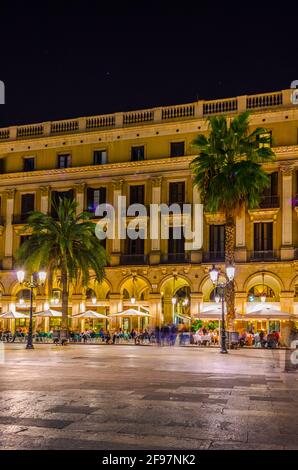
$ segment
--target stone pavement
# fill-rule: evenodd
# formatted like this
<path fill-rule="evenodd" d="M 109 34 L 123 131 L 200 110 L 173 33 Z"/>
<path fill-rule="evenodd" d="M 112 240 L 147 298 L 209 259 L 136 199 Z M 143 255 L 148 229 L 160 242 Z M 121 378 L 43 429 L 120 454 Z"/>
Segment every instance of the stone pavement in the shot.
<path fill-rule="evenodd" d="M 0 449 L 135 449 L 298 449 L 298 373 L 284 373 L 284 351 L 256 350 L 242 350 L 230 351 L 228 355 L 221 355 L 218 349 L 172 347 L 112 346 L 96 346 L 74 345 L 64 347 L 48 345 L 37 345 L 33 351 L 27 351 L 22 344 L 7 344 L 5 348 L 3 362 L 0 367 Z"/>

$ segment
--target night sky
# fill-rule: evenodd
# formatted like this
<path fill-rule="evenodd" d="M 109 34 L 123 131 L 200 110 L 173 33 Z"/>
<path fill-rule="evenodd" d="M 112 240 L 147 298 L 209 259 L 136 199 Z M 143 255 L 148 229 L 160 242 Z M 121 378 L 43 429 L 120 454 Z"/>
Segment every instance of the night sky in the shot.
<path fill-rule="evenodd" d="M 194 101 L 198 99 L 209 99 L 276 90 L 288 88 L 292 80 L 298 79 L 296 13 L 289 8 L 287 15 L 271 7 L 266 9 L 243 10 L 238 12 L 217 8 L 210 9 L 202 7 L 182 12 L 171 8 L 170 13 L 152 5 L 149 13 L 138 7 L 114 8 L 116 14 L 103 10 L 101 1 L 96 8 L 86 1 L 71 7 L 60 5 L 59 10 L 54 10 L 45 2 L 40 2 L 40 9 L 28 10 L 27 3 L 22 7 L 11 6 L 1 7 L 1 20 L 0 39 L 1 47 L 0 78 L 6 84 L 6 104 L 0 106 L 0 127 L 11 125 L 128 110 Z"/>

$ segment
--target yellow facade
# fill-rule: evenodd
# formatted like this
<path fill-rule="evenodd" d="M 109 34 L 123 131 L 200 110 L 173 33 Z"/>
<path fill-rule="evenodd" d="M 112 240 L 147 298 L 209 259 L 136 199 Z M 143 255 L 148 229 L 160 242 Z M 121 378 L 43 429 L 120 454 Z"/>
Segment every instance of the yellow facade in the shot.
<path fill-rule="evenodd" d="M 210 101 L 200 101 L 188 104 L 124 113 L 41 123 L 0 129 L 0 156 L 3 172 L 0 176 L 1 210 L 0 241 L 0 258 L 2 266 L 0 273 L 1 304 L 2 312 L 20 308 L 18 294 L 20 287 L 17 283 L 14 268 L 14 254 L 19 246 L 22 224 L 20 219 L 22 194 L 34 193 L 34 209 L 46 212 L 50 210 L 49 199 L 52 191 L 65 191 L 73 188 L 79 211 L 87 208 L 87 188 L 106 187 L 106 202 L 113 204 L 117 195 L 126 195 L 129 201 L 130 186 L 138 184 L 145 187 L 144 203 L 168 203 L 170 199 L 169 183 L 174 182 L 185 182 L 184 203 L 200 202 L 199 192 L 193 187 L 189 165 L 195 155 L 190 143 L 198 133 L 208 133 L 206 118 L 217 113 L 232 117 L 248 108 L 251 112 L 251 129 L 261 126 L 271 131 L 273 148 L 278 159 L 265 168 L 269 173 L 278 172 L 278 192 L 273 204 L 253 211 L 244 211 L 236 220 L 236 301 L 239 315 L 245 315 L 249 290 L 262 284 L 271 288 L 274 294 L 273 304 L 290 315 L 298 314 L 298 165 L 298 106 L 291 102 L 292 89 L 279 92 Z M 111 265 L 106 270 L 106 279 L 101 286 L 92 285 L 97 301 L 93 306 L 81 287 L 76 288 L 70 299 L 72 315 L 89 306 L 115 314 L 130 305 L 134 276 L 136 304 L 148 307 L 152 316 L 150 320 L 151 325 L 172 321 L 175 310 L 171 301 L 173 294 L 181 288 L 188 287 L 189 305 L 182 310 L 186 315 L 199 316 L 208 302 L 213 288 L 208 275 L 211 263 L 210 250 L 210 226 L 225 224 L 222 215 L 204 214 L 203 249 L 187 253 L 179 260 L 169 256 L 168 241 L 145 240 L 143 259 L 124 258 L 125 241 L 107 240 L 107 248 L 111 258 Z M 272 246 L 268 257 L 263 253 L 255 259 L 254 223 L 272 223 Z M 51 293 L 39 292 L 35 300 L 36 311 L 43 309 L 46 301 L 51 303 Z M 184 142 L 184 155 L 171 157 L 171 143 Z M 144 147 L 144 161 L 131 161 L 132 147 Z M 106 151 L 106 163 L 94 164 L 94 151 Z M 69 154 L 68 168 L 57 168 L 58 156 Z M 34 157 L 34 171 L 24 171 L 24 159 Z M 220 266 L 223 262 L 215 257 L 215 263 Z"/>

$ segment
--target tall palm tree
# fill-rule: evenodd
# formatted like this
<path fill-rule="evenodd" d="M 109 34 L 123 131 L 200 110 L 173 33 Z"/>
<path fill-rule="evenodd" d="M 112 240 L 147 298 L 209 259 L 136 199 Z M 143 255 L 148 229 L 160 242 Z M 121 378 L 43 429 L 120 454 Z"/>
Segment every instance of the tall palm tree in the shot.
<path fill-rule="evenodd" d="M 270 179 L 262 167 L 262 163 L 273 160 L 275 155 L 271 148 L 271 139 L 266 129 L 258 128 L 251 133 L 249 129 L 249 113 L 245 112 L 232 119 L 222 116 L 213 116 L 208 119 L 209 127 L 209 133 L 207 137 L 201 134 L 197 136 L 193 142 L 193 146 L 198 152 L 198 156 L 192 161 L 191 166 L 194 176 L 194 183 L 200 191 L 205 211 L 214 212 L 224 212 L 226 221 L 225 230 L 225 260 L 227 264 L 234 264 L 235 236 L 235 218 L 245 204 L 250 209 L 258 207 L 262 193 L 270 183 Z M 231 283 L 226 295 L 228 318 L 233 319 L 235 315 L 234 298 L 234 283 Z"/>
<path fill-rule="evenodd" d="M 62 290 L 62 313 L 61 336 L 66 336 L 68 328 L 68 306 L 70 285 L 77 283 L 87 286 L 90 278 L 91 270 L 95 274 L 95 278 L 99 283 L 104 277 L 104 268 L 107 263 L 107 254 L 100 241 L 95 234 L 95 224 L 90 220 L 90 214 L 85 212 L 76 215 L 77 202 L 66 198 L 59 198 L 58 202 L 52 201 L 54 216 L 35 211 L 30 213 L 24 230 L 30 230 L 32 234 L 21 246 L 17 253 L 17 264 L 22 265 L 32 272 L 42 269 L 48 271 L 50 277 L 56 274 L 60 275 Z"/>

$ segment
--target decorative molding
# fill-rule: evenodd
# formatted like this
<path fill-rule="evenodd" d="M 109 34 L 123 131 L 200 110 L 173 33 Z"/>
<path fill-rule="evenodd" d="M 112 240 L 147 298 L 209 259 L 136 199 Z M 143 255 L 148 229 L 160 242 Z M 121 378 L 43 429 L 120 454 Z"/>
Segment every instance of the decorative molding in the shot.
<path fill-rule="evenodd" d="M 113 189 L 116 190 L 122 190 L 122 188 L 124 181 L 121 177 L 120 179 L 115 179 L 112 181 Z"/>
<path fill-rule="evenodd" d="M 280 170 L 283 175 L 287 176 L 291 176 L 294 170 L 295 170 L 295 166 L 292 161 L 292 163 L 281 164 L 280 166 Z"/>
<path fill-rule="evenodd" d="M 6 190 L 5 191 L 5 192 L 7 199 L 13 199 L 15 194 L 16 189 L 14 188 L 10 188 Z"/>
<path fill-rule="evenodd" d="M 78 183 L 75 183 L 74 186 L 75 189 L 77 194 L 81 194 L 84 193 L 85 188 L 86 184 L 82 182 Z"/>
<path fill-rule="evenodd" d="M 41 186 L 40 188 L 41 196 L 44 197 L 48 197 L 49 195 L 50 190 L 50 186 Z"/>
<path fill-rule="evenodd" d="M 253 222 L 261 222 L 265 220 L 268 221 L 276 221 L 277 219 L 277 215 L 280 209 L 281 208 L 271 208 L 267 209 L 257 208 L 258 209 L 254 209 L 248 210 L 248 212 L 250 217 L 250 221 Z"/>
<path fill-rule="evenodd" d="M 154 187 L 161 187 L 163 177 L 161 176 L 151 177 L 152 185 Z"/>
<path fill-rule="evenodd" d="M 205 212 L 204 215 L 205 215 L 206 223 L 210 225 L 211 224 L 225 224 L 226 222 L 226 217 L 224 213 L 219 212 L 217 213 Z"/>

